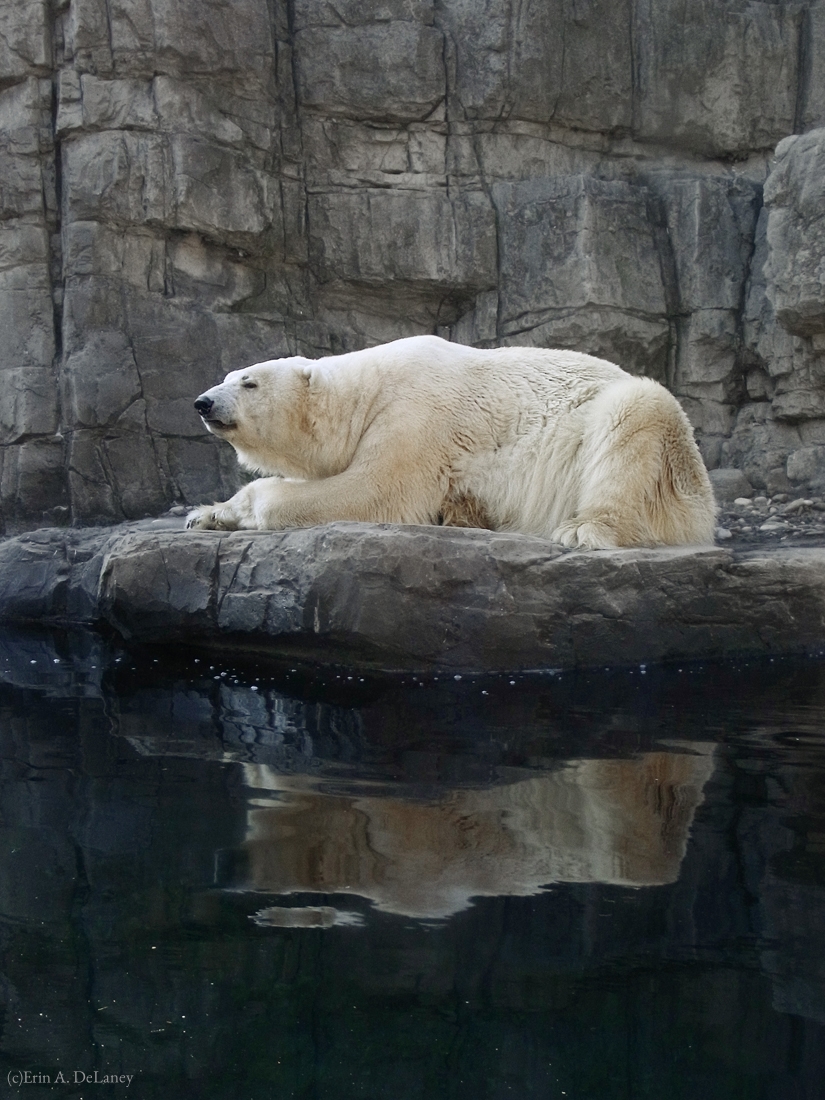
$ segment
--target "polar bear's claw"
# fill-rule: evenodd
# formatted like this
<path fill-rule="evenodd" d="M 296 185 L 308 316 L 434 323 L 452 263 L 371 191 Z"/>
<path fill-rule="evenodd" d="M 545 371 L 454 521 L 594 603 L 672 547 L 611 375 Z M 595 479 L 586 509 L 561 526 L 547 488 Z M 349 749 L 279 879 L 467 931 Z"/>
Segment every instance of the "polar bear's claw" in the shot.
<path fill-rule="evenodd" d="M 615 549 L 618 544 L 615 537 L 615 533 L 605 524 L 597 521 L 582 521 L 578 519 L 574 519 L 563 524 L 556 529 L 551 536 L 552 540 L 568 548 L 578 549 Z"/>
<path fill-rule="evenodd" d="M 202 506 L 195 509 L 188 514 L 186 521 L 186 530 L 198 529 L 203 530 L 215 529 L 219 526 L 214 508 L 207 506 Z"/>

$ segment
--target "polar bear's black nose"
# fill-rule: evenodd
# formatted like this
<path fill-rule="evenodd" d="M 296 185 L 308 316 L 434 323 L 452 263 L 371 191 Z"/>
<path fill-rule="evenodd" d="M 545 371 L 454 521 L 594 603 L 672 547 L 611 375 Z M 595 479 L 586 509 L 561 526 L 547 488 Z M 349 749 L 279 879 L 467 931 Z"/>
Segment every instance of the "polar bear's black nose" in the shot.
<path fill-rule="evenodd" d="M 213 400 L 207 397 L 203 396 L 197 399 L 194 403 L 194 406 L 197 412 L 201 415 L 207 414 L 214 404 Z"/>

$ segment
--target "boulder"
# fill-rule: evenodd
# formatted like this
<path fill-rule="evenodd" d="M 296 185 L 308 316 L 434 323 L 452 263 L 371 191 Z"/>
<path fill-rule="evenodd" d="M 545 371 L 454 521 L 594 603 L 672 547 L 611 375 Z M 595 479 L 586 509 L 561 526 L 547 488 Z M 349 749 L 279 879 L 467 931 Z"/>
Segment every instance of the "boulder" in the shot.
<path fill-rule="evenodd" d="M 718 468 L 709 472 L 710 479 L 718 502 L 731 502 L 739 498 L 751 497 L 754 492 L 753 487 L 741 471 L 734 468 Z"/>

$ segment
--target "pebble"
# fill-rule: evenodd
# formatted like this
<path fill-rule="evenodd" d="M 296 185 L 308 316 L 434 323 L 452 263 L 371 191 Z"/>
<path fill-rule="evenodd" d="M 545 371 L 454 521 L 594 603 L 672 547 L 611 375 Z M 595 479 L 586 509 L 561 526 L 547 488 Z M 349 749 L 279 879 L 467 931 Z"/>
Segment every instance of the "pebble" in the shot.
<path fill-rule="evenodd" d="M 788 515 L 805 507 L 811 507 L 813 503 L 813 500 L 805 498 L 799 498 L 791 502 L 782 506 L 779 510 L 781 515 Z"/>

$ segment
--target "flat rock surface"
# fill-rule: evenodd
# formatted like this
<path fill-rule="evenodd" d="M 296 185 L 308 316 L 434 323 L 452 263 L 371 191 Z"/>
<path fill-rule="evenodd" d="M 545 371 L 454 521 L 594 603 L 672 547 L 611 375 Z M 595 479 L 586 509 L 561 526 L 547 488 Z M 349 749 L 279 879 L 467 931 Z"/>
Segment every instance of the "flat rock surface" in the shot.
<path fill-rule="evenodd" d="M 107 528 L 39 530 L 0 542 L 0 618 L 15 622 L 108 624 L 126 640 L 247 648 L 302 660 L 356 665 L 376 671 L 424 670 L 493 671 L 643 663 L 665 660 L 718 658 L 735 654 L 813 653 L 825 650 L 825 547 L 791 545 L 786 533 L 762 533 L 762 546 L 732 537 L 717 547 L 568 553 L 543 540 L 526 536 L 454 528 L 343 523 L 283 532 L 186 532 L 179 517 Z"/>

